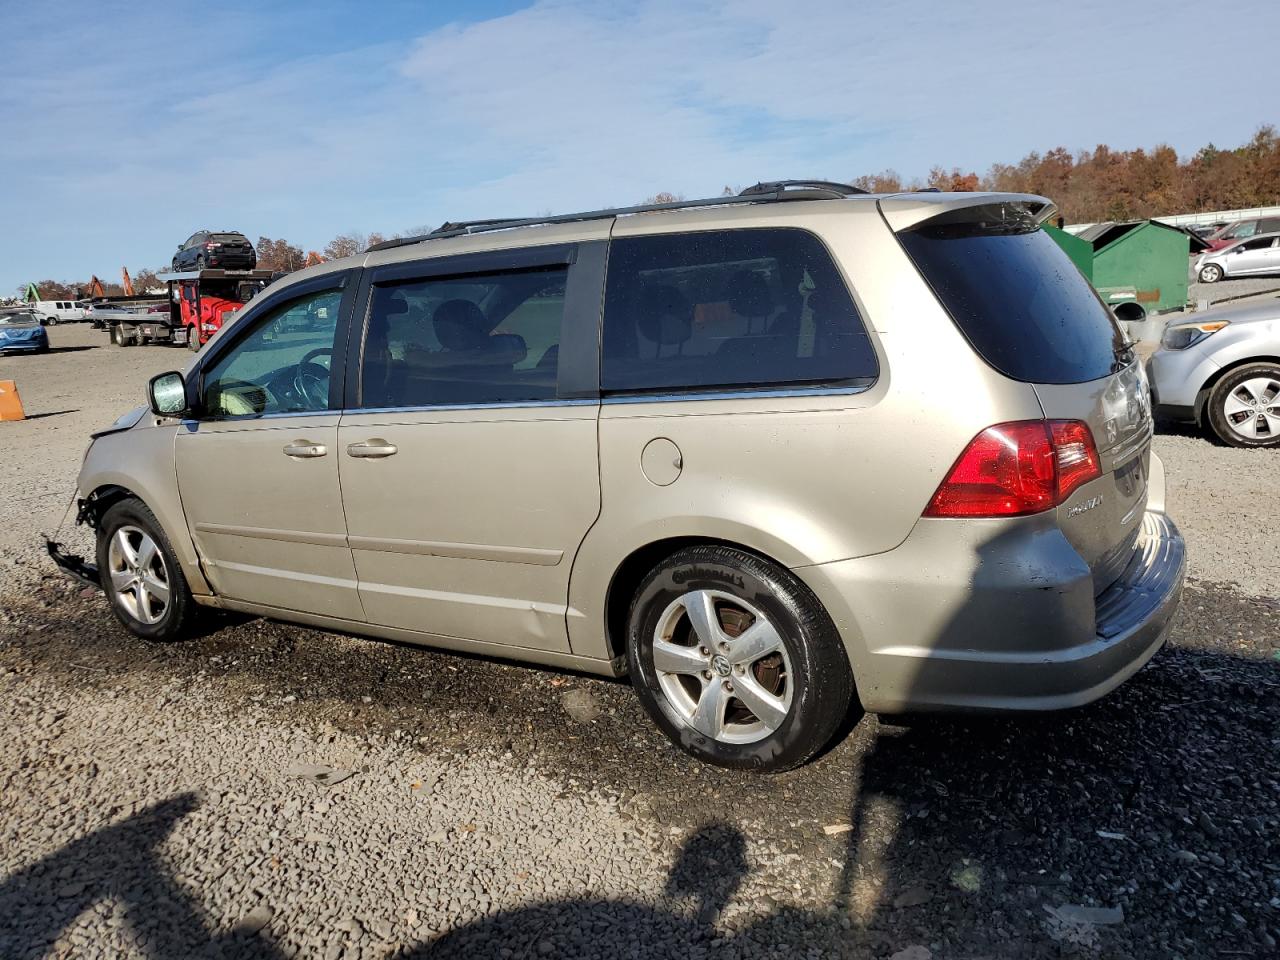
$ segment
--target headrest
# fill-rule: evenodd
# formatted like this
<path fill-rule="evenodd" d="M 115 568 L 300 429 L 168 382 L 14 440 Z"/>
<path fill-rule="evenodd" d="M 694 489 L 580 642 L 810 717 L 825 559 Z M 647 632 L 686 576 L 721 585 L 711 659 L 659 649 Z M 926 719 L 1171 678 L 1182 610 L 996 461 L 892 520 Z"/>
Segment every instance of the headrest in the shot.
<path fill-rule="evenodd" d="M 681 344 L 688 340 L 692 333 L 693 311 L 688 301 L 675 286 L 655 284 L 642 287 L 637 306 L 638 312 L 638 329 L 648 339 L 660 345 Z"/>
<path fill-rule="evenodd" d="M 434 311 L 433 322 L 436 338 L 445 349 L 453 351 L 462 351 L 480 349 L 486 345 L 490 327 L 484 314 L 475 303 L 460 298 L 442 302 Z"/>

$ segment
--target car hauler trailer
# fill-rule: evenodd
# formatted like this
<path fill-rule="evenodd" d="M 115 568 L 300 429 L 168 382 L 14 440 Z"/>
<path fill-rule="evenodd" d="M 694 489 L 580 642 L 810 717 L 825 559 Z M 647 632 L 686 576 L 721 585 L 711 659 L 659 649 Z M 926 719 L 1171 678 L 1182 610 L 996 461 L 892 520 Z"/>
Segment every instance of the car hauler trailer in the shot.
<path fill-rule="evenodd" d="M 185 345 L 195 351 L 220 328 L 227 316 L 240 309 L 273 279 L 274 273 L 268 270 L 240 270 L 207 269 L 195 271 L 167 273 L 157 277 L 169 287 L 162 310 L 138 314 L 133 318 L 110 321 L 112 341 L 121 346 L 154 343 Z"/>

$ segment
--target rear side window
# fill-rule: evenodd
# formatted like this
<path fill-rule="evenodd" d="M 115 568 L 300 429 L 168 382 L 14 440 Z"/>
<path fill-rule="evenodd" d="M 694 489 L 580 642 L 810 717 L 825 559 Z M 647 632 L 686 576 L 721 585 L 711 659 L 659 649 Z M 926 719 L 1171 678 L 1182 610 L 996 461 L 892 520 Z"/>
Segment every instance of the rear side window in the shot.
<path fill-rule="evenodd" d="M 986 362 L 1007 377 L 1026 382 L 1056 384 L 1085 382 L 1108 376 L 1125 350 L 1125 339 L 1107 307 L 1061 249 L 1022 209 L 1012 205 L 993 205 L 948 213 L 899 234 L 899 241 L 970 343 Z"/>
<path fill-rule="evenodd" d="M 568 268 L 559 267 L 460 277 L 400 281 L 374 286 L 361 367 L 361 406 L 365 408 L 401 407 L 547 400 L 556 398 L 559 348 Z"/>
<path fill-rule="evenodd" d="M 693 391 L 790 385 L 833 386 L 868 383 L 878 375 L 876 357 L 849 293 L 827 250 L 814 235 L 795 229 L 746 229 L 624 238 L 612 241 L 609 254 L 600 381 L 605 393 Z"/>

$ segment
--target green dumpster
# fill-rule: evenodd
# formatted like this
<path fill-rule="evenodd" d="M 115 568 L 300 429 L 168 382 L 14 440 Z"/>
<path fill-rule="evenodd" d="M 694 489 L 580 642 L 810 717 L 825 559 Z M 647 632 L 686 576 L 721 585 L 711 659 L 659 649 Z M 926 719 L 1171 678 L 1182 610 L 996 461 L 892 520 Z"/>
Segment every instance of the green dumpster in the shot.
<path fill-rule="evenodd" d="M 1085 254 L 1082 243 L 1089 246 L 1089 268 L 1082 271 L 1121 320 L 1137 324 L 1149 315 L 1184 308 L 1187 302 L 1190 236 L 1182 230 L 1153 220 L 1109 222 L 1092 225 L 1074 236 L 1052 228 L 1046 229 L 1078 265 Z"/>
<path fill-rule="evenodd" d="M 1091 243 L 1050 224 L 1045 224 L 1044 229 L 1060 246 L 1085 277 L 1092 282 L 1093 266 L 1093 248 Z"/>

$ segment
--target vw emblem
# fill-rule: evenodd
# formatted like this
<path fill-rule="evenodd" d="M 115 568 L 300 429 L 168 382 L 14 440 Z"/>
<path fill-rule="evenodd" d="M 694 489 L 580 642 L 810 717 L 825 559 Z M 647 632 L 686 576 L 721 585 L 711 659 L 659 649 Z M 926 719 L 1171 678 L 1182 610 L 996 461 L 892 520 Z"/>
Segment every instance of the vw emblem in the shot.
<path fill-rule="evenodd" d="M 725 656 L 718 654 L 711 659 L 711 667 L 715 674 L 722 678 L 727 677 L 731 674 L 731 664 Z"/>

